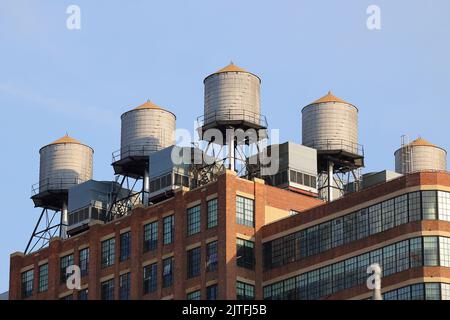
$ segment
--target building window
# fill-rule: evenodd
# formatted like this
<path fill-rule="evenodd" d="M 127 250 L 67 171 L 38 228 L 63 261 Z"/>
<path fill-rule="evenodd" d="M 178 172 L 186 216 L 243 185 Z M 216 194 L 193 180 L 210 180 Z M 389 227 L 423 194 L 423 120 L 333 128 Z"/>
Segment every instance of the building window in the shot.
<path fill-rule="evenodd" d="M 208 243 L 206 249 L 206 271 L 208 272 L 217 270 L 218 261 L 217 252 L 217 241 L 213 241 L 213 242 Z"/>
<path fill-rule="evenodd" d="M 440 284 L 438 283 L 425 283 L 425 299 L 428 300 L 440 300 L 441 298 Z"/>
<path fill-rule="evenodd" d="M 247 226 L 254 227 L 255 226 L 254 219 L 254 200 L 250 199 L 244 197 L 238 196 L 236 198 L 236 223 Z"/>
<path fill-rule="evenodd" d="M 73 264 L 73 254 L 71 254 L 60 258 L 60 283 L 65 283 L 67 279 L 69 276 L 66 272 L 67 267 L 72 266 Z"/>
<path fill-rule="evenodd" d="M 201 254 L 201 247 L 198 247 L 187 251 L 187 276 L 188 278 L 192 278 L 197 276 L 200 275 Z"/>
<path fill-rule="evenodd" d="M 21 290 L 22 298 L 26 298 L 32 296 L 33 294 L 34 271 L 33 269 L 32 269 L 27 271 L 26 271 L 21 274 Z"/>
<path fill-rule="evenodd" d="M 39 280 L 38 291 L 39 293 L 44 292 L 48 290 L 48 264 L 44 264 L 40 266 L 39 267 Z"/>
<path fill-rule="evenodd" d="M 114 279 L 110 279 L 101 283 L 101 300 L 114 300 Z"/>
<path fill-rule="evenodd" d="M 131 232 L 127 231 L 129 232 L 122 233 L 120 236 L 120 261 L 124 261 L 129 259 L 130 258 L 131 246 Z"/>
<path fill-rule="evenodd" d="M 187 294 L 187 300 L 200 300 L 201 296 L 200 290 L 196 290 L 198 291 L 194 291 Z"/>
<path fill-rule="evenodd" d="M 450 267 L 450 238 L 442 237 L 440 237 L 439 240 L 439 244 L 440 262 L 440 266 L 449 267 Z"/>
<path fill-rule="evenodd" d="M 422 192 L 418 191 L 417 192 L 409 193 L 408 196 L 408 205 L 409 217 L 409 221 L 417 221 L 421 220 L 421 193 Z"/>
<path fill-rule="evenodd" d="M 59 300 L 68 301 L 74 300 L 73 299 L 73 294 L 69 294 L 69 295 L 64 296 L 59 299 Z"/>
<path fill-rule="evenodd" d="M 218 223 L 218 200 L 216 199 L 214 199 L 207 202 L 207 228 L 209 228 L 216 227 Z"/>
<path fill-rule="evenodd" d="M 424 237 L 423 247 L 424 261 L 424 266 L 438 266 L 439 264 L 439 257 L 438 238 L 436 237 Z"/>
<path fill-rule="evenodd" d="M 131 277 L 130 273 L 126 273 L 121 275 L 120 274 L 119 283 L 119 299 L 122 300 L 129 300 L 130 297 Z"/>
<path fill-rule="evenodd" d="M 426 220 L 433 220 L 437 219 L 437 192 L 435 191 L 422 191 L 422 207 L 423 219 Z"/>
<path fill-rule="evenodd" d="M 88 289 L 86 288 L 87 289 L 83 289 L 78 292 L 78 300 L 88 300 Z"/>
<path fill-rule="evenodd" d="M 101 242 L 101 267 L 104 268 L 111 266 L 114 264 L 115 256 L 115 238 L 111 238 L 109 239 Z"/>
<path fill-rule="evenodd" d="M 207 300 L 217 300 L 218 298 L 218 285 L 216 284 L 209 286 L 206 288 Z"/>
<path fill-rule="evenodd" d="M 450 221 L 450 193 L 448 192 L 438 191 L 438 204 L 439 220 L 446 221 Z"/>
<path fill-rule="evenodd" d="M 169 257 L 169 258 L 163 260 L 163 267 L 162 282 L 163 280 L 162 286 L 164 287 L 168 287 L 172 286 L 173 282 L 173 275 L 174 259 L 173 257 Z"/>
<path fill-rule="evenodd" d="M 237 300 L 254 300 L 254 285 L 248 284 L 243 282 L 237 281 L 236 286 L 236 294 Z"/>
<path fill-rule="evenodd" d="M 172 215 L 165 217 L 163 220 L 163 244 L 165 245 L 173 243 L 174 239 L 174 219 L 175 219 L 174 215 Z"/>
<path fill-rule="evenodd" d="M 237 238 L 236 242 L 237 258 L 237 266 L 249 269 L 254 269 L 255 262 L 254 247 L 254 242 L 242 239 Z"/>
<path fill-rule="evenodd" d="M 81 275 L 82 277 L 88 275 L 89 269 L 89 248 L 85 248 L 79 251 L 79 262 Z"/>
<path fill-rule="evenodd" d="M 146 252 L 154 250 L 157 248 L 158 238 L 158 223 L 157 221 L 144 225 L 144 252 Z"/>
<path fill-rule="evenodd" d="M 149 294 L 147 293 L 155 292 L 157 288 L 157 263 L 155 263 L 144 267 L 143 274 L 143 287 L 144 294 Z"/>
<path fill-rule="evenodd" d="M 187 235 L 189 236 L 200 232 L 201 208 L 202 207 L 200 205 L 187 209 Z"/>
<path fill-rule="evenodd" d="M 369 207 L 369 229 L 370 235 L 372 235 L 378 233 L 382 231 L 382 211 L 381 204 L 376 204 L 376 205 Z"/>

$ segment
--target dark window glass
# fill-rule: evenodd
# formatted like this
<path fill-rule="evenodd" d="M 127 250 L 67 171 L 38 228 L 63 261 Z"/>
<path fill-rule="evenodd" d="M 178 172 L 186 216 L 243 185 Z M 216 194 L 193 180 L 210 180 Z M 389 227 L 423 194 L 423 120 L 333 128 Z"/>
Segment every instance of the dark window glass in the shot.
<path fill-rule="evenodd" d="M 206 251 L 206 271 L 213 271 L 217 270 L 218 261 L 217 250 L 217 241 L 213 241 L 213 242 L 207 244 Z"/>
<path fill-rule="evenodd" d="M 164 287 L 168 287 L 172 286 L 173 282 L 173 275 L 174 259 L 175 258 L 171 257 L 163 260 L 163 267 L 162 282 L 163 280 L 162 286 Z"/>
<path fill-rule="evenodd" d="M 119 296 L 120 300 L 128 300 L 130 299 L 131 283 L 131 277 L 130 273 L 127 273 L 120 275 L 119 282 Z"/>
<path fill-rule="evenodd" d="M 120 261 L 124 261 L 129 259 L 130 258 L 131 246 L 131 232 L 125 232 L 120 235 Z"/>
<path fill-rule="evenodd" d="M 197 276 L 200 275 L 201 254 L 201 249 L 202 248 L 198 247 L 187 251 L 187 276 L 188 278 L 192 278 Z"/>
<path fill-rule="evenodd" d="M 109 239 L 101 242 L 101 267 L 104 268 L 111 266 L 114 264 L 115 256 L 115 238 L 111 238 Z"/>
<path fill-rule="evenodd" d="M 217 300 L 218 298 L 218 288 L 217 284 L 209 286 L 206 289 L 207 296 L 207 300 Z"/>
<path fill-rule="evenodd" d="M 207 228 L 211 228 L 217 226 L 218 222 L 218 200 L 216 199 L 214 199 L 207 202 Z"/>
<path fill-rule="evenodd" d="M 144 267 L 143 272 L 143 290 L 144 294 L 149 294 L 147 293 L 155 292 L 157 288 L 157 264 L 155 263 Z"/>
<path fill-rule="evenodd" d="M 88 289 L 83 289 L 78 292 L 78 300 L 88 300 Z"/>
<path fill-rule="evenodd" d="M 201 296 L 201 294 L 199 290 L 195 291 L 194 291 L 187 294 L 187 300 L 200 300 Z"/>
<path fill-rule="evenodd" d="M 200 231 L 201 211 L 201 206 L 200 205 L 187 209 L 187 234 L 188 236 L 199 233 Z"/>
<path fill-rule="evenodd" d="M 21 290 L 22 298 L 26 298 L 32 296 L 33 294 L 34 271 L 33 269 L 32 269 L 21 273 Z"/>
<path fill-rule="evenodd" d="M 66 271 L 67 267 L 71 266 L 74 264 L 73 259 L 73 254 L 71 254 L 60 258 L 60 283 L 65 283 L 67 279 L 70 275 L 66 273 Z"/>
<path fill-rule="evenodd" d="M 79 251 L 79 260 L 81 276 L 85 276 L 88 275 L 89 269 L 89 248 L 85 248 Z"/>
<path fill-rule="evenodd" d="M 237 262 L 237 266 L 249 269 L 254 269 L 255 260 L 254 249 L 254 243 L 251 241 L 246 240 L 237 238 L 236 242 L 237 248 L 237 256 L 236 258 Z"/>
<path fill-rule="evenodd" d="M 101 283 L 101 300 L 114 300 L 114 279 L 110 279 L 112 280 L 108 280 Z"/>
<path fill-rule="evenodd" d="M 416 221 L 421 220 L 421 195 L 420 191 L 416 192 L 410 193 L 408 195 L 408 201 L 409 221 Z"/>
<path fill-rule="evenodd" d="M 39 282 L 38 291 L 39 293 L 44 292 L 48 290 L 48 264 L 44 264 L 40 266 L 39 267 Z"/>
<path fill-rule="evenodd" d="M 236 296 L 237 300 L 254 300 L 254 287 L 253 285 L 238 281 L 236 283 Z"/>
<path fill-rule="evenodd" d="M 172 215 L 165 217 L 163 220 L 163 244 L 165 245 L 173 243 L 174 239 L 174 219 L 175 219 L 174 215 Z"/>
<path fill-rule="evenodd" d="M 157 248 L 158 238 L 158 223 L 157 221 L 144 225 L 144 252 L 146 252 L 154 250 Z"/>

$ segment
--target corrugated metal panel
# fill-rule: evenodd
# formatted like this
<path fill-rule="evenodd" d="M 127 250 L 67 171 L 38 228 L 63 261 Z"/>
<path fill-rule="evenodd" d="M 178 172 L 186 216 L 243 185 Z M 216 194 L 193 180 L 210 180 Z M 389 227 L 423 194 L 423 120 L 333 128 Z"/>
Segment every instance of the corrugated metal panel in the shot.
<path fill-rule="evenodd" d="M 134 155 L 128 151 L 137 150 L 140 156 L 142 152 L 139 153 L 139 148 L 144 148 L 149 151 L 149 153 L 160 150 L 173 144 L 174 140 L 175 124 L 176 120 L 174 114 L 162 109 L 135 109 L 122 115 L 121 138 L 121 149 L 123 154 L 127 156 Z"/>
<path fill-rule="evenodd" d="M 39 192 L 50 190 L 55 190 L 68 189 L 72 186 L 84 181 L 91 180 L 93 172 L 93 151 L 90 147 L 76 143 L 61 143 L 57 144 L 51 144 L 44 147 L 40 150 L 40 171 Z"/>
<path fill-rule="evenodd" d="M 223 72 L 214 74 L 205 79 L 204 110 L 204 122 L 207 124 L 214 121 L 241 120 L 257 124 L 259 124 L 260 118 L 260 79 L 254 75 L 246 72 Z"/>

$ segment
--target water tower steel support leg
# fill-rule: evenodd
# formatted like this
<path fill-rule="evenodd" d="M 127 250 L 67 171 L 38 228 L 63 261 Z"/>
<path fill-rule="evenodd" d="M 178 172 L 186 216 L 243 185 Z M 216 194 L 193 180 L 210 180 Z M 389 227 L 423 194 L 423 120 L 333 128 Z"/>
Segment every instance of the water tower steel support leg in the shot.
<path fill-rule="evenodd" d="M 149 195 L 150 187 L 149 172 L 148 168 L 144 170 L 143 185 L 143 195 L 142 200 L 144 205 L 148 205 Z"/>
<path fill-rule="evenodd" d="M 235 171 L 235 147 L 236 149 L 234 135 L 232 134 L 230 134 L 228 138 L 229 155 L 229 169 Z"/>
<path fill-rule="evenodd" d="M 61 212 L 61 219 L 60 234 L 61 238 L 66 239 L 67 237 L 68 216 L 68 213 L 67 202 L 63 202 L 63 206 Z"/>
<path fill-rule="evenodd" d="M 333 201 L 333 186 L 332 186 L 334 179 L 333 180 L 334 168 L 334 164 L 333 162 L 329 160 L 328 163 L 328 179 L 327 194 L 328 200 L 329 202 Z"/>

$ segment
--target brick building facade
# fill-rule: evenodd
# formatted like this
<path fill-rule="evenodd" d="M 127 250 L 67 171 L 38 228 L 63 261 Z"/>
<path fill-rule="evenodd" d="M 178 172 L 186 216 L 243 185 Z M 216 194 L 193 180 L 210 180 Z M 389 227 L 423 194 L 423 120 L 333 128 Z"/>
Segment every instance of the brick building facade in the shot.
<path fill-rule="evenodd" d="M 226 171 L 217 181 L 193 190 L 180 190 L 171 198 L 148 207 L 136 207 L 129 215 L 105 224 L 98 222 L 90 225 L 89 230 L 65 240 L 53 238 L 48 247 L 28 255 L 16 252 L 11 255 L 10 278 L 10 299 L 361 299 L 370 298 L 371 294 L 365 285 L 367 265 L 377 262 L 383 267 L 382 289 L 385 299 L 447 299 L 450 294 L 450 174 L 441 172 L 422 172 L 412 174 L 350 194 L 328 204 L 311 196 L 265 185 L 262 180 L 249 181 L 237 177 L 233 171 Z M 70 264 L 82 266 L 81 290 L 67 290 L 63 270 Z"/>

